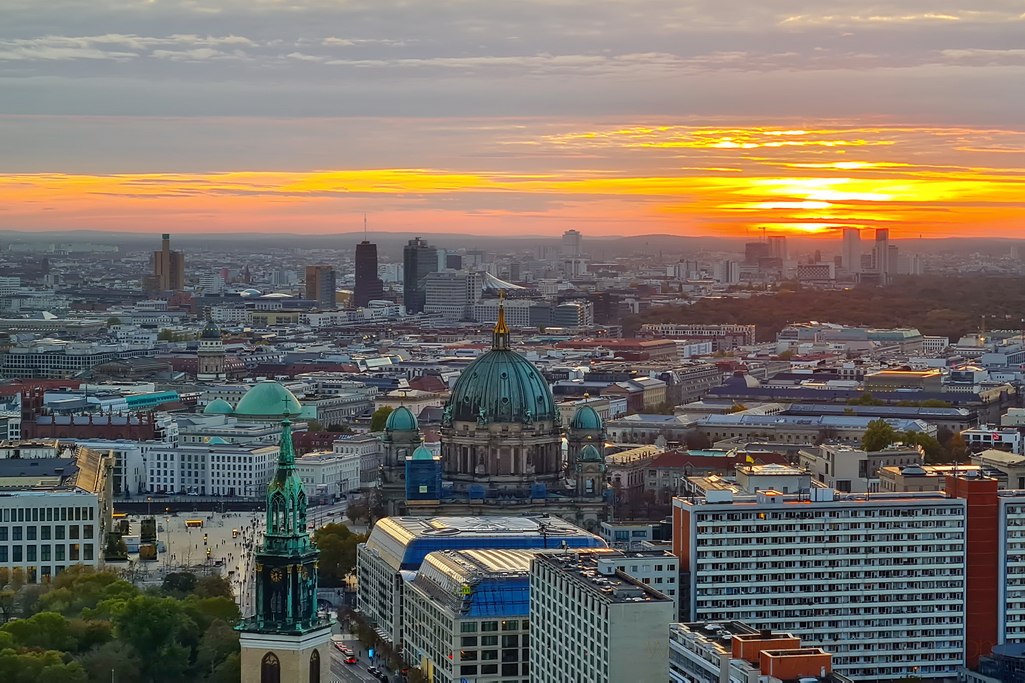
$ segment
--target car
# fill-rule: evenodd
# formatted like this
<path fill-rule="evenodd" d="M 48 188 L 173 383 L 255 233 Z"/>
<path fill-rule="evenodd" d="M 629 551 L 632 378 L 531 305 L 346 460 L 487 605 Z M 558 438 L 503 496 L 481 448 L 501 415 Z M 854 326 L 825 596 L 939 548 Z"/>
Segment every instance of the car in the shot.
<path fill-rule="evenodd" d="M 373 666 L 371 666 L 367 668 L 368 673 L 372 675 L 377 676 L 381 673 L 380 670 Z"/>
<path fill-rule="evenodd" d="M 346 664 L 352 665 L 356 665 L 358 662 L 357 658 L 354 656 L 350 655 L 344 660 Z"/>
<path fill-rule="evenodd" d="M 344 654 L 350 654 L 346 652 L 347 649 L 343 642 L 335 642 L 334 644 L 335 648 Z"/>

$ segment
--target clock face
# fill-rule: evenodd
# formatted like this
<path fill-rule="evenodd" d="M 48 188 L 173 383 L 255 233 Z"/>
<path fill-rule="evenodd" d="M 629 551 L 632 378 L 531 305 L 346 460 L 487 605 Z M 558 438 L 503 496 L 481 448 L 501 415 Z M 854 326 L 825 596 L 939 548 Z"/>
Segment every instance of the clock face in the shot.
<path fill-rule="evenodd" d="M 276 568 L 271 571 L 270 577 L 272 581 L 276 582 L 280 582 L 283 577 L 283 573 L 280 569 Z"/>

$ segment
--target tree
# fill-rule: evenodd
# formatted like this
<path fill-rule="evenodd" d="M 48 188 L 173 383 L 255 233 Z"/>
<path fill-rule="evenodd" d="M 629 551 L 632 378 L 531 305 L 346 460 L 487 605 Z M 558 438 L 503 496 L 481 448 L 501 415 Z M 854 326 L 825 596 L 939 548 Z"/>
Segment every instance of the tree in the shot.
<path fill-rule="evenodd" d="M 241 678 L 241 666 L 240 653 L 234 652 L 224 659 L 207 678 L 207 683 L 237 683 Z"/>
<path fill-rule="evenodd" d="M 78 661 L 87 673 L 90 682 L 109 682 L 113 676 L 114 681 L 137 681 L 142 680 L 142 664 L 134 650 L 124 642 L 115 640 L 104 644 L 89 651 L 79 657 Z"/>
<path fill-rule="evenodd" d="M 115 325 L 119 325 L 121 322 L 120 318 L 116 317 L 117 316 L 112 316 L 107 319 L 106 324 L 108 328 Z"/>
<path fill-rule="evenodd" d="M 345 578 L 355 569 L 356 553 L 356 548 L 358 544 L 366 541 L 367 535 L 353 533 L 345 524 L 331 523 L 314 530 L 314 541 L 320 550 L 319 571 L 320 586 L 329 587 L 339 587 L 345 585 Z"/>
<path fill-rule="evenodd" d="M 928 434 L 919 432 L 905 432 L 900 434 L 898 440 L 906 444 L 919 446 L 924 450 L 926 463 L 931 464 L 946 463 L 949 459 L 949 454 L 948 450 L 944 448 L 936 438 Z"/>
<path fill-rule="evenodd" d="M 687 431 L 684 435 L 684 441 L 685 445 L 688 450 L 705 450 L 711 448 L 712 444 L 706 433 L 697 429 Z"/>
<path fill-rule="evenodd" d="M 234 597 L 230 581 L 223 576 L 211 574 L 198 579 L 194 588 L 193 594 L 200 598 L 224 597 L 230 599 Z"/>
<path fill-rule="evenodd" d="M 220 664 L 225 661 L 228 657 L 239 650 L 239 635 L 226 623 L 222 620 L 214 620 L 204 632 L 197 647 L 196 664 L 197 670 L 207 676 L 211 676 Z"/>
<path fill-rule="evenodd" d="M 13 649 L 5 649 L 0 652 L 0 679 L 7 683 L 87 683 L 87 673 L 77 661 L 65 662 L 62 653 L 53 650 L 18 652 Z"/>
<path fill-rule="evenodd" d="M 346 511 L 346 516 L 355 523 L 359 523 L 361 520 L 369 522 L 370 514 L 370 508 L 368 503 L 362 500 L 352 500 L 347 504 Z"/>
<path fill-rule="evenodd" d="M 195 590 L 198 582 L 196 575 L 190 572 L 170 572 L 164 578 L 162 584 L 162 590 L 167 594 L 176 597 L 182 598 L 191 593 Z"/>
<path fill-rule="evenodd" d="M 881 418 L 868 423 L 867 429 L 863 436 L 861 445 L 862 449 L 868 452 L 878 451 L 882 450 L 893 443 L 897 440 L 897 433 L 891 425 Z"/>
<path fill-rule="evenodd" d="M 349 434 L 353 433 L 353 429 L 348 424 L 338 423 L 329 425 L 326 431 L 336 433 Z"/>
<path fill-rule="evenodd" d="M 963 462 L 967 452 L 967 446 L 965 441 L 961 434 L 957 433 L 950 440 L 948 446 L 952 459 L 956 462 Z"/>
<path fill-rule="evenodd" d="M 199 630 L 195 621 L 187 615 L 181 602 L 173 599 L 142 595 L 131 599 L 115 620 L 116 633 L 119 639 L 129 644 L 139 657 L 142 664 L 142 680 L 158 683 L 183 681 L 189 668 L 193 649 L 199 640 Z"/>
<path fill-rule="evenodd" d="M 375 410 L 372 416 L 371 421 L 370 431 L 375 432 L 383 430 L 389 416 L 394 409 L 390 406 L 382 406 Z"/>
<path fill-rule="evenodd" d="M 877 406 L 884 405 L 884 401 L 877 399 L 869 392 L 865 392 L 856 398 L 850 399 L 847 401 L 848 405 L 873 406 Z"/>

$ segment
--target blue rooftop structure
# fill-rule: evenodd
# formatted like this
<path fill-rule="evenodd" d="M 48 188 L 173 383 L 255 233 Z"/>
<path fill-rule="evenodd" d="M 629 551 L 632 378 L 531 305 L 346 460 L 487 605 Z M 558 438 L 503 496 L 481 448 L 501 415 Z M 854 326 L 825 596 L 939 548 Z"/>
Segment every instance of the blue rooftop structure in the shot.
<path fill-rule="evenodd" d="M 529 549 L 560 548 L 564 541 L 567 548 L 607 548 L 604 540 L 564 520 L 554 517 L 408 517 L 388 517 L 378 521 L 366 543 L 367 550 L 378 554 L 395 570 L 418 570 L 424 559 L 429 553 L 442 550 L 477 549 Z"/>

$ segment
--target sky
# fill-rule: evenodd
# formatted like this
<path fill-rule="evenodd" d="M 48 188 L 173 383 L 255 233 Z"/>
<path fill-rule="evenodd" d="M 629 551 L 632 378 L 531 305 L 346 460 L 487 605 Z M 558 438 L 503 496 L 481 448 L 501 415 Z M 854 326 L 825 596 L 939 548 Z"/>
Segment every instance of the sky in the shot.
<path fill-rule="evenodd" d="M 726 236 L 789 234 L 834 236 L 842 227 L 887 228 L 897 237 L 1025 237 L 1025 4 L 1017 0 L 5 0 L 0 31 L 0 229 L 213 233 L 328 233 L 361 230 L 365 213 L 372 231 L 553 236 L 573 227 L 587 236 L 661 233 Z"/>

